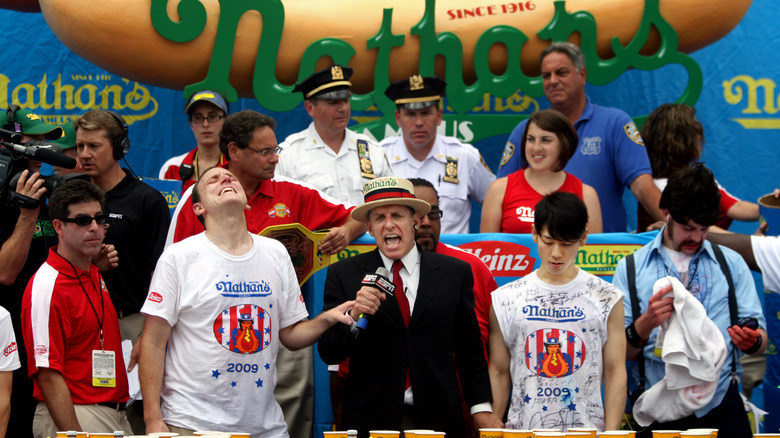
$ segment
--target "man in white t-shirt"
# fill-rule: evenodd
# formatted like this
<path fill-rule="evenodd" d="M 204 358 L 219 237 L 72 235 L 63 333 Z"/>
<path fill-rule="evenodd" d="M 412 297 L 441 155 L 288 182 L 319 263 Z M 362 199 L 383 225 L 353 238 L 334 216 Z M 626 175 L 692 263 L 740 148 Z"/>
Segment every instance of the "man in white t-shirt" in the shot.
<path fill-rule="evenodd" d="M 625 337 L 623 333 L 623 293 L 613 285 L 578 268 L 575 262 L 579 249 L 586 244 L 588 215 L 586 205 L 573 193 L 555 192 L 545 197 L 536 205 L 532 237 L 538 248 L 541 266 L 530 275 L 501 287 L 492 293 L 489 346 L 491 386 L 493 393 L 493 413 L 503 415 L 512 388 L 506 427 L 517 429 L 553 428 L 564 430 L 573 427 L 596 428 L 601 431 L 619 429 L 625 404 L 627 377 L 625 367 Z"/>
<path fill-rule="evenodd" d="M 0 349 L 2 349 L 2 355 L 0 355 L 0 437 L 5 437 L 11 409 L 10 400 L 12 388 L 13 371 L 20 368 L 20 361 L 18 355 L 16 340 L 9 312 L 4 308 L 0 306 Z"/>
<path fill-rule="evenodd" d="M 190 436 L 194 430 L 246 431 L 253 437 L 288 437 L 288 432 L 281 410 L 273 395 L 276 379 L 276 354 L 280 342 L 292 350 L 312 345 L 326 329 L 341 322 L 350 324 L 351 320 L 344 312 L 355 303 L 348 302 L 309 321 L 304 321 L 308 316 L 291 261 L 284 246 L 280 242 L 248 233 L 244 211 L 247 205 L 247 198 L 237 178 L 226 169 L 212 168 L 204 173 L 193 189 L 193 211 L 204 220 L 206 231 L 167 247 L 160 259 L 142 312 L 147 314 L 139 364 L 147 432 L 175 432 Z"/>

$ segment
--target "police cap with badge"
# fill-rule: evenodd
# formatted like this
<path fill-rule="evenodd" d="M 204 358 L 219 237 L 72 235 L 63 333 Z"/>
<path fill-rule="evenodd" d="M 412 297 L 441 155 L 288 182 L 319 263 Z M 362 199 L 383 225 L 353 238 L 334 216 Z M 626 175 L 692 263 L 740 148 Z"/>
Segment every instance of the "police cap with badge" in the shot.
<path fill-rule="evenodd" d="M 423 77 L 419 75 L 414 75 L 407 79 L 395 81 L 385 90 L 385 95 L 390 99 L 394 101 L 399 109 L 404 108 L 410 110 L 421 110 L 437 104 L 445 95 L 446 82 L 435 76 L 427 77 Z"/>
<path fill-rule="evenodd" d="M 335 64 L 327 68 L 314 73 L 303 81 L 295 85 L 293 92 L 301 92 L 306 100 L 314 98 L 319 99 L 333 100 L 348 99 L 351 97 L 351 84 L 350 80 L 354 69 Z"/>

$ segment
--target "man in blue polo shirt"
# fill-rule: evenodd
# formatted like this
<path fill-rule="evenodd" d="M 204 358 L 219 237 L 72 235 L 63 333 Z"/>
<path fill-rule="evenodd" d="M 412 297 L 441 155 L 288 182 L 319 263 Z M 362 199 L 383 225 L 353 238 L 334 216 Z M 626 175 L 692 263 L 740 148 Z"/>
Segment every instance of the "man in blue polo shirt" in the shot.
<path fill-rule="evenodd" d="M 628 187 L 653 218 L 659 221 L 665 220 L 658 207 L 660 192 L 653 183 L 650 164 L 639 130 L 627 114 L 618 109 L 603 107 L 593 104 L 585 93 L 586 72 L 584 56 L 578 46 L 567 42 L 554 42 L 543 51 L 540 58 L 544 92 L 552 107 L 565 115 L 574 125 L 579 136 L 579 145 L 565 170 L 581 179 L 585 183 L 594 187 L 598 194 L 602 210 L 604 232 L 623 232 L 627 230 L 626 214 L 622 200 L 624 187 Z M 526 122 L 522 121 L 511 133 L 503 155 L 497 177 L 503 177 L 520 169 L 521 161 L 519 149 Z"/>

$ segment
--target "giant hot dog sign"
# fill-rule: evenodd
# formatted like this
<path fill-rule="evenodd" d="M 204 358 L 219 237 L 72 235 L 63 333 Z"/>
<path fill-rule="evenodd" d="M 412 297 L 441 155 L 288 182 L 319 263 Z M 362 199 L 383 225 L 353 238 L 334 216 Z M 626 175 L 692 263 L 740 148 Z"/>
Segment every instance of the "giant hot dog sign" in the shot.
<path fill-rule="evenodd" d="M 537 56 L 550 41 L 569 40 L 580 43 L 586 56 L 589 83 L 608 84 L 629 68 L 652 70 L 671 64 L 681 65 L 689 75 L 688 85 L 677 100 L 693 105 L 701 93 L 702 73 L 696 62 L 686 54 L 716 41 L 731 31 L 746 13 L 751 0 L 624 0 L 620 1 L 578 0 L 559 1 L 541 0 L 509 1 L 497 0 L 340 0 L 332 2 L 307 0 L 40 0 L 40 7 L 51 29 L 66 46 L 86 59 L 108 71 L 142 83 L 183 90 L 186 97 L 202 89 L 217 89 L 234 102 L 239 96 L 254 97 L 265 109 L 288 112 L 302 102 L 300 94 L 291 92 L 294 83 L 332 62 L 353 66 L 353 110 L 377 109 L 389 119 L 396 107 L 382 92 L 390 82 L 416 73 L 441 76 L 447 80 L 448 108 L 461 115 L 479 106 L 486 95 L 508 99 L 520 90 L 529 97 L 542 95 Z"/>

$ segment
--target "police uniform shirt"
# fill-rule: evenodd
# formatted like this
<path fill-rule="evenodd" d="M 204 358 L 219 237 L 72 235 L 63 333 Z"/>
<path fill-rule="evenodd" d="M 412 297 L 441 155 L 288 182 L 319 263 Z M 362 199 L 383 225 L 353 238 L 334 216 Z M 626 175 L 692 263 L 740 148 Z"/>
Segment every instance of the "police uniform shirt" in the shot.
<path fill-rule="evenodd" d="M 363 184 L 373 178 L 393 176 L 393 172 L 388 165 L 382 150 L 370 137 L 345 129 L 345 137 L 337 154 L 320 137 L 312 122 L 306 130 L 288 136 L 280 146 L 282 150 L 276 170 L 276 174 L 307 183 L 336 199 L 355 205 L 363 204 Z M 362 148 L 364 155 L 367 147 L 368 157 L 360 155 L 360 148 L 358 142 L 365 142 Z"/>
<path fill-rule="evenodd" d="M 444 211 L 441 232 L 445 234 L 460 234 L 469 232 L 472 199 L 482 204 L 490 184 L 495 180 L 495 176 L 484 163 L 479 152 L 474 146 L 463 143 L 453 137 L 437 135 L 433 146 L 427 157 L 421 162 L 417 161 L 407 149 L 402 136 L 386 138 L 380 143 L 395 175 L 404 178 L 422 178 L 431 182 L 437 190 L 440 200 L 440 208 Z"/>

